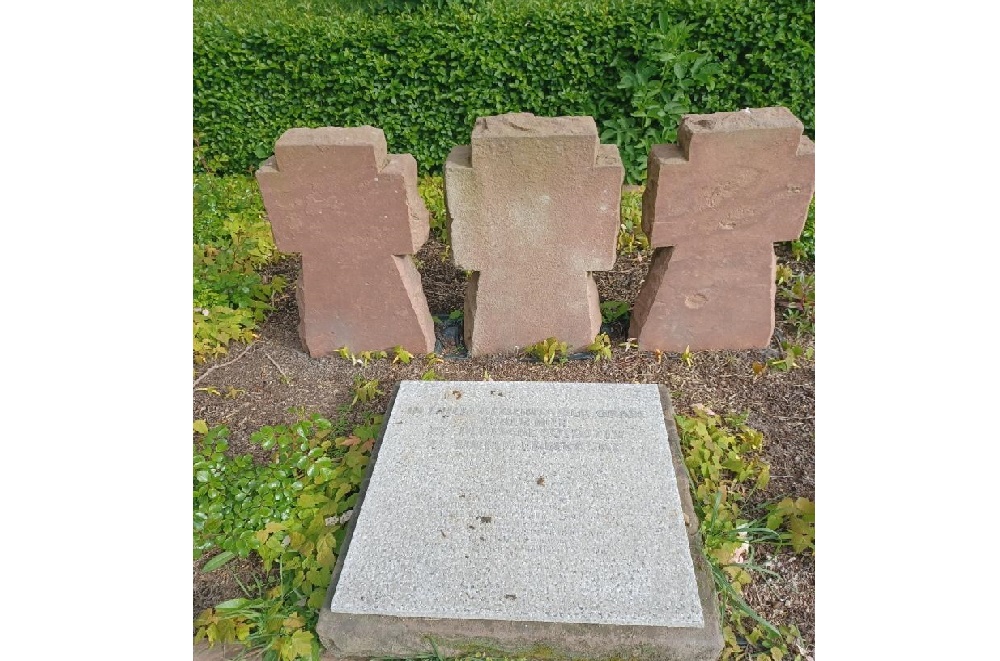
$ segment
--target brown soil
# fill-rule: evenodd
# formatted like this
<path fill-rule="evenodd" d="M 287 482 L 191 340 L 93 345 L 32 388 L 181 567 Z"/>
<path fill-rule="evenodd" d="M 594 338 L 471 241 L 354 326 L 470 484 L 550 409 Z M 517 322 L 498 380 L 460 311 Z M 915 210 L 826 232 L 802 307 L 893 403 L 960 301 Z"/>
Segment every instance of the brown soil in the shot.
<path fill-rule="evenodd" d="M 780 339 L 794 336 L 794 330 L 779 323 L 769 350 L 696 352 L 691 367 L 684 364 L 677 353 L 657 356 L 619 345 L 626 341 L 627 320 L 606 328 L 613 342 L 613 360 L 595 363 L 589 355 L 577 356 L 565 363 L 548 366 L 519 356 L 467 358 L 461 345 L 461 323 L 444 321 L 453 310 L 462 310 L 465 277 L 446 256 L 445 247 L 432 238 L 417 255 L 426 297 L 435 321 L 440 345 L 438 352 L 446 361 L 433 367 L 441 379 L 659 383 L 669 386 L 677 413 L 686 414 L 698 403 L 720 413 L 749 412 L 748 424 L 764 433 L 766 458 L 771 467 L 771 486 L 751 505 L 788 496 L 815 499 L 815 372 L 810 360 L 788 372 L 769 371 L 756 376 L 751 365 L 778 357 Z M 361 367 L 335 356 L 312 360 L 302 349 L 297 333 L 298 316 L 291 285 L 268 320 L 259 329 L 259 339 L 248 347 L 233 344 L 227 357 L 196 369 L 197 388 L 214 387 L 220 395 L 196 389 L 193 396 L 194 419 L 205 419 L 209 425 L 229 425 L 231 454 L 250 453 L 262 461 L 262 453 L 248 438 L 261 426 L 292 423 L 298 418 L 293 406 L 334 419 L 352 399 L 353 378 L 377 379 L 382 395 L 364 409 L 383 413 L 393 386 L 402 379 L 418 379 L 429 368 L 419 355 L 408 366 L 381 359 Z M 757 575 L 747 591 L 748 603 L 776 625 L 797 625 L 803 634 L 805 655 L 813 656 L 815 558 L 781 550 L 757 558 L 780 576 Z M 249 586 L 264 575 L 262 567 L 251 560 L 234 562 L 208 575 L 199 571 L 204 559 L 194 564 L 194 613 L 242 593 L 239 582 Z M 620 257 L 613 272 L 595 274 L 601 299 L 633 302 L 648 268 L 648 256 Z M 300 263 L 291 258 L 271 268 L 294 282 Z M 779 246 L 779 261 L 789 262 L 788 253 Z M 798 339 L 803 346 L 813 346 L 813 337 Z M 798 272 L 812 265 L 793 264 Z"/>

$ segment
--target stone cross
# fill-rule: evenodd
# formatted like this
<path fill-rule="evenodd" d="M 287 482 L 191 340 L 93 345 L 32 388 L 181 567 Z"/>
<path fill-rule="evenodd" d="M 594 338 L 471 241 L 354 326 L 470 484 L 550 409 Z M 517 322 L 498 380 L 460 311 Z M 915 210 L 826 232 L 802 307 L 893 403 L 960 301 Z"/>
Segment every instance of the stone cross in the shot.
<path fill-rule="evenodd" d="M 616 146 L 600 144 L 595 121 L 590 117 L 536 117 L 529 112 L 477 118 L 470 145 L 454 147 L 445 164 L 445 193 L 454 260 L 458 268 L 472 271 L 465 299 L 465 342 L 471 356 L 514 351 L 553 336 L 577 348 L 591 344 L 602 323 L 597 288 L 590 271 L 613 269 L 624 171 Z"/>
<path fill-rule="evenodd" d="M 802 231 L 814 189 L 814 145 L 803 133 L 803 125 L 787 108 L 775 107 L 705 115 L 684 115 L 678 131 L 678 145 L 657 145 L 650 150 L 646 190 L 643 199 L 643 228 L 656 250 L 648 274 L 634 306 L 629 335 L 638 339 L 640 349 L 669 351 L 767 348 L 774 328 L 775 270 L 777 265 L 772 242 L 796 240 Z"/>
<path fill-rule="evenodd" d="M 410 256 L 420 248 L 429 235 L 429 215 L 417 191 L 417 163 L 410 154 L 389 155 L 383 131 L 369 126 L 353 128 L 292 128 L 278 138 L 273 156 L 262 164 L 256 175 L 277 246 L 281 251 L 302 253 L 302 268 L 297 288 L 300 336 L 311 357 L 322 357 L 345 345 L 352 351 L 383 350 L 399 346 L 417 354 L 433 352 L 435 340 L 432 321 L 417 271 Z"/>

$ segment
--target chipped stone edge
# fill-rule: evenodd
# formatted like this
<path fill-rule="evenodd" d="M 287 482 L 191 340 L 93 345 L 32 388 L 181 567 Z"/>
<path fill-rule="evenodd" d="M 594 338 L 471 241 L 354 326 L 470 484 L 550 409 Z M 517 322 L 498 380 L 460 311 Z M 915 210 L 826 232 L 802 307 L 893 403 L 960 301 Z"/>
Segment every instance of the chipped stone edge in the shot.
<path fill-rule="evenodd" d="M 483 652 L 531 657 L 608 659 L 625 658 L 671 661 L 716 661 L 723 648 L 719 606 L 711 569 L 704 555 L 699 533 L 699 523 L 693 507 L 688 473 L 685 467 L 669 391 L 663 384 L 658 387 L 682 508 L 687 526 L 690 551 L 705 623 L 704 627 L 662 627 L 652 626 L 402 617 L 331 612 L 330 607 L 377 458 L 400 386 L 398 383 L 391 393 L 386 413 L 361 486 L 354 516 L 349 523 L 316 630 L 328 654 L 340 657 L 410 657 L 434 652 L 439 655 L 456 656 Z"/>

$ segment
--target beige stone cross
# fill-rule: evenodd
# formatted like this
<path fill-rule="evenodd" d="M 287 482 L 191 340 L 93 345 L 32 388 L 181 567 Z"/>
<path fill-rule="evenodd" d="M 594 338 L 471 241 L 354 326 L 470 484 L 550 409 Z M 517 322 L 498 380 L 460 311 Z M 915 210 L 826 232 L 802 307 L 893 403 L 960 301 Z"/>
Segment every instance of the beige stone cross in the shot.
<path fill-rule="evenodd" d="M 647 278 L 635 302 L 629 334 L 638 339 L 640 349 L 669 351 L 767 348 L 774 329 L 775 265 L 773 242 L 795 240 L 801 234 L 814 188 L 814 145 L 803 133 L 803 125 L 787 108 L 775 107 L 684 117 L 678 130 L 678 145 L 657 145 L 651 150 L 643 206 L 643 229 L 656 249 Z"/>
<path fill-rule="evenodd" d="M 553 336 L 578 349 L 592 342 L 602 323 L 597 288 L 590 271 L 613 269 L 620 212 L 620 200 L 624 171 L 616 146 L 600 144 L 595 121 L 590 117 L 537 117 L 527 112 L 478 118 L 469 145 L 453 148 L 445 165 L 445 189 L 452 249 L 457 267 L 474 272 L 468 283 L 465 304 L 465 341 L 470 355 L 510 352 Z"/>
<path fill-rule="evenodd" d="M 318 358 L 346 345 L 351 351 L 384 350 L 399 346 L 416 353 L 430 353 L 434 347 L 433 323 L 412 257 L 429 235 L 429 214 L 417 191 L 417 163 L 410 154 L 389 155 L 383 131 L 369 126 L 353 128 L 293 128 L 284 133 L 275 144 L 275 154 L 260 167 L 257 176 L 277 247 L 282 251 L 302 253 L 302 268 L 297 289 L 300 336 L 310 355 Z"/>

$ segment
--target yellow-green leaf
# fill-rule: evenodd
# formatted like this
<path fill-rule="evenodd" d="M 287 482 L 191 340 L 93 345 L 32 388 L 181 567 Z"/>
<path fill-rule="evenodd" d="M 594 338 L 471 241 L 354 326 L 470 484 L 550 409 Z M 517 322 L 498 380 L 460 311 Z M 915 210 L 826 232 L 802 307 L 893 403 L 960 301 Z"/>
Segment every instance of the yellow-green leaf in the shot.
<path fill-rule="evenodd" d="M 319 589 L 315 589 L 310 595 L 307 601 L 307 607 L 318 610 L 323 606 L 325 599 L 325 590 Z"/>
<path fill-rule="evenodd" d="M 769 472 L 770 468 L 768 464 L 763 464 L 761 471 L 758 476 L 755 485 L 755 489 L 761 490 L 766 488 L 768 486 L 770 477 Z"/>
<path fill-rule="evenodd" d="M 294 613 L 282 622 L 283 627 L 290 630 L 295 629 L 300 629 L 305 626 L 305 620 L 296 613 Z"/>

